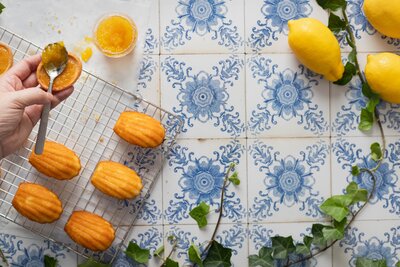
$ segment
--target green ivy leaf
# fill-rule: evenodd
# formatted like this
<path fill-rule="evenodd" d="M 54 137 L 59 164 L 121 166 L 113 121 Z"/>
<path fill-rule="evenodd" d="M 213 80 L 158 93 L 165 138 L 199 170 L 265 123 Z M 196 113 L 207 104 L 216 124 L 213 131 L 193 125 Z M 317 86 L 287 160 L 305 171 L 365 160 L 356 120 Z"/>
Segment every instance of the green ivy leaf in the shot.
<path fill-rule="evenodd" d="M 178 262 L 174 261 L 169 258 L 167 258 L 165 262 L 162 266 L 165 267 L 179 267 L 179 266 Z"/>
<path fill-rule="evenodd" d="M 210 206 L 206 204 L 206 203 L 202 201 L 200 204 L 189 212 L 190 217 L 192 217 L 197 223 L 199 228 L 205 227 L 208 223 L 207 219 L 207 215 L 208 215 L 210 210 Z"/>
<path fill-rule="evenodd" d="M 353 48 L 351 52 L 349 53 L 348 57 L 348 61 L 352 63 L 355 63 L 357 59 L 357 54 L 356 49 Z"/>
<path fill-rule="evenodd" d="M 309 249 L 306 245 L 302 244 L 297 244 L 296 247 L 296 251 L 295 249 L 296 254 L 303 255 L 309 255 L 310 253 L 310 247 Z"/>
<path fill-rule="evenodd" d="M 345 69 L 342 78 L 335 82 L 334 83 L 334 84 L 341 85 L 345 85 L 349 83 L 352 79 L 354 75 L 355 76 L 357 72 L 356 66 L 352 63 L 351 62 L 347 62 L 345 66 Z"/>
<path fill-rule="evenodd" d="M 351 174 L 354 176 L 358 176 L 360 174 L 360 170 L 358 166 L 356 165 L 354 166 L 352 166 Z"/>
<path fill-rule="evenodd" d="M 5 7 L 1 2 L 0 5 L 0 15 L 2 12 L 4 8 L 5 10 Z"/>
<path fill-rule="evenodd" d="M 320 207 L 321 210 L 326 214 L 330 216 L 336 220 L 337 221 L 341 221 L 348 216 L 349 212 L 349 206 L 352 202 L 352 198 L 350 196 L 346 195 L 336 195 L 338 196 L 333 196 L 327 199 Z"/>
<path fill-rule="evenodd" d="M 323 235 L 323 229 L 327 226 L 320 224 L 313 224 L 312 227 L 311 232 L 313 236 L 313 244 L 319 245 L 322 246 L 326 245 L 326 241 Z"/>
<path fill-rule="evenodd" d="M 335 11 L 341 8 L 345 8 L 346 6 L 346 1 L 344 0 L 317 0 L 317 3 L 324 9 L 329 9 L 327 10 Z"/>
<path fill-rule="evenodd" d="M 395 267 L 400 267 L 400 261 L 396 263 Z"/>
<path fill-rule="evenodd" d="M 379 260 L 375 260 L 364 258 L 357 258 L 356 263 L 356 267 L 387 267 L 387 264 L 385 259 Z"/>
<path fill-rule="evenodd" d="M 345 225 L 346 227 L 347 219 L 345 218 L 340 222 L 334 221 L 333 227 L 329 226 L 326 227 L 322 230 L 324 237 L 327 241 L 328 242 L 334 242 L 332 241 L 343 239 L 344 237 Z"/>
<path fill-rule="evenodd" d="M 126 248 L 125 254 L 130 258 L 139 263 L 147 263 L 149 259 L 150 255 L 150 250 L 146 249 L 143 249 L 135 243 L 131 242 L 130 242 L 127 249 Z"/>
<path fill-rule="evenodd" d="M 308 235 L 304 236 L 303 241 L 304 245 L 305 245 L 309 248 L 310 248 L 313 241 L 313 237 L 307 236 Z"/>
<path fill-rule="evenodd" d="M 361 110 L 360 121 L 358 128 L 362 131 L 367 131 L 371 130 L 373 125 L 374 119 L 374 113 L 370 112 L 368 109 L 364 108 Z"/>
<path fill-rule="evenodd" d="M 274 259 L 286 259 L 290 253 L 294 252 L 296 248 L 293 242 L 293 240 L 292 236 L 287 237 L 277 236 L 276 236 L 271 238 L 272 242 L 272 247 L 273 251 L 272 255 Z"/>
<path fill-rule="evenodd" d="M 229 177 L 229 181 L 233 183 L 233 184 L 237 186 L 238 185 L 240 184 L 240 179 L 238 178 L 238 174 L 239 173 L 235 172 Z"/>
<path fill-rule="evenodd" d="M 188 253 L 188 257 L 191 262 L 196 263 L 199 267 L 203 267 L 203 263 L 202 262 L 200 253 L 199 249 L 196 245 L 192 243 L 190 247 L 189 248 Z"/>
<path fill-rule="evenodd" d="M 108 267 L 112 266 L 110 264 L 106 264 L 100 263 L 92 259 L 88 259 L 87 261 L 78 265 L 78 267 Z"/>
<path fill-rule="evenodd" d="M 375 161 L 379 161 L 381 160 L 383 156 L 381 147 L 379 143 L 374 143 L 370 145 L 371 153 L 371 158 Z"/>
<path fill-rule="evenodd" d="M 347 25 L 345 21 L 338 16 L 333 13 L 331 13 L 329 17 L 328 28 L 335 33 L 339 33 L 341 31 L 345 30 Z M 353 60 L 352 62 L 354 62 Z"/>
<path fill-rule="evenodd" d="M 214 240 L 213 240 L 211 246 L 208 251 L 207 255 L 203 262 L 203 266 L 206 267 L 230 267 L 231 265 L 231 261 L 230 261 L 232 254 L 232 250 L 228 248 L 223 247 L 221 244 Z"/>
<path fill-rule="evenodd" d="M 367 105 L 366 109 L 370 112 L 374 114 L 376 107 L 380 102 L 380 98 L 378 96 L 374 96 L 370 98 L 367 104 Z"/>
<path fill-rule="evenodd" d="M 46 255 L 44 257 L 44 266 L 47 267 L 56 267 L 58 262 L 58 260 L 50 256 Z"/>
<path fill-rule="evenodd" d="M 271 255 L 272 253 L 272 249 L 268 247 L 262 247 L 260 250 L 258 255 L 251 255 L 247 258 L 249 258 L 249 267 L 259 267 L 257 266 L 266 267 L 275 267 L 274 259 L 273 259 Z"/>
<path fill-rule="evenodd" d="M 348 196 L 349 195 L 352 199 L 351 205 L 352 204 L 354 204 L 358 202 L 366 202 L 368 199 L 368 191 L 365 189 L 359 189 L 359 188 L 357 184 L 358 183 L 352 182 L 347 186 L 346 191 Z"/>
<path fill-rule="evenodd" d="M 362 91 L 363 95 L 370 99 L 374 97 L 380 98 L 379 97 L 379 96 L 373 92 L 371 88 L 368 83 L 363 83 L 362 86 Z"/>
<path fill-rule="evenodd" d="M 162 253 L 163 254 L 165 249 L 163 244 L 162 246 L 161 246 L 154 251 L 153 256 L 160 257 L 162 257 Z"/>

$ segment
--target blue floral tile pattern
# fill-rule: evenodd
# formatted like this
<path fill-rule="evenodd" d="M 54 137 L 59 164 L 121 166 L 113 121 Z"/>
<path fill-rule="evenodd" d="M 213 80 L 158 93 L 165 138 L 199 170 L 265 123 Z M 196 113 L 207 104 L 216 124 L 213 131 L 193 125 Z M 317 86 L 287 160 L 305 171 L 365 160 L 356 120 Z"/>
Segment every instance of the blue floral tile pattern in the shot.
<path fill-rule="evenodd" d="M 204 61 L 204 56 L 197 56 L 189 58 L 185 56 L 175 57 L 170 56 L 163 59 L 161 64 L 162 76 L 162 87 L 170 87 L 170 91 L 164 91 L 162 95 L 162 106 L 167 109 L 171 110 L 180 116 L 184 123 L 182 130 L 182 137 L 210 137 L 213 132 L 215 132 L 215 137 L 238 137 L 244 134 L 244 103 L 240 101 L 244 96 L 244 81 L 242 78 L 244 71 L 244 59 L 238 56 L 216 56 L 210 55 L 209 58 L 214 65 L 209 65 L 207 61 Z M 200 132 L 195 130 L 201 127 L 204 129 L 209 128 L 209 132 Z M 198 68 L 204 64 L 208 65 L 196 70 L 194 66 Z"/>
<path fill-rule="evenodd" d="M 161 41 L 162 49 L 168 53 L 174 53 L 178 51 L 185 51 L 185 47 L 194 42 L 194 47 L 199 46 L 199 49 L 203 49 L 203 52 L 212 52 L 205 47 L 201 48 L 200 39 L 212 44 L 217 51 L 231 52 L 235 52 L 242 48 L 244 41 L 242 36 L 243 24 L 239 19 L 233 20 L 231 8 L 239 8 L 238 0 L 183 0 L 179 1 L 173 0 L 161 1 L 162 16 L 167 16 L 162 18 L 161 25 L 162 32 Z M 192 53 L 199 53 L 195 49 L 189 51 Z"/>
<path fill-rule="evenodd" d="M 254 222 L 275 221 L 281 221 L 314 220 L 321 217 L 318 205 L 322 204 L 324 198 L 330 195 L 326 180 L 324 181 L 322 177 L 329 174 L 329 141 L 314 139 L 304 147 L 300 147 L 292 141 L 276 140 L 265 140 L 256 140 L 249 143 L 248 155 L 249 167 L 248 173 L 249 177 L 249 184 L 253 185 L 249 193 L 249 212 L 250 220 Z M 292 149 L 286 149 L 284 144 L 289 145 Z M 298 148 L 300 152 L 295 152 Z"/>
<path fill-rule="evenodd" d="M 206 141 L 204 142 L 194 142 L 188 143 L 184 141 L 180 141 L 172 150 L 167 157 L 168 167 L 164 168 L 163 176 L 165 183 L 164 188 L 167 188 L 164 203 L 168 203 L 164 213 L 166 222 L 173 224 L 187 223 L 193 221 L 189 216 L 189 211 L 203 201 L 207 203 L 217 210 L 220 207 L 219 202 L 222 186 L 228 166 L 232 163 L 238 163 L 237 170 L 244 170 L 245 147 L 241 141 L 232 141 L 222 145 L 221 142 Z M 232 184 L 227 187 L 225 194 L 226 200 L 223 209 L 223 221 L 228 220 L 234 222 L 246 220 L 246 205 L 243 201 L 242 196 L 243 191 L 237 190 Z M 206 144 L 208 149 L 198 149 Z M 205 154 L 199 154 L 200 150 L 204 150 Z M 196 153 L 190 150 L 196 147 Z M 241 184 L 246 185 L 245 180 Z"/>
<path fill-rule="evenodd" d="M 320 136 L 329 134 L 329 105 L 327 101 L 329 94 L 329 86 L 320 76 L 311 72 L 301 65 L 296 65 L 292 58 L 287 58 L 288 62 L 283 62 L 274 56 L 261 55 L 248 58 L 247 64 L 247 86 L 253 89 L 247 92 L 247 102 L 248 130 L 249 134 L 259 136 L 273 136 L 277 134 L 280 136 L 298 136 L 305 135 L 311 136 L 316 135 Z M 298 130 L 287 131 L 287 127 L 293 128 L 294 124 Z"/>

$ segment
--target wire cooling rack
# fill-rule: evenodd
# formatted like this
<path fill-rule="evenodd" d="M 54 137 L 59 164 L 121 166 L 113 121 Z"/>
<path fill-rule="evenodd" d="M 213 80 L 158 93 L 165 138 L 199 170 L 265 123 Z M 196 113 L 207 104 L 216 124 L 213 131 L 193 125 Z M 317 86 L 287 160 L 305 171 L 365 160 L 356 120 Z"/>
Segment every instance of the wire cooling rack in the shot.
<path fill-rule="evenodd" d="M 37 133 L 37 126 L 33 131 L 26 143 L 17 153 L 6 158 L 1 162 L 0 187 L 0 215 L 48 239 L 63 245 L 85 257 L 92 257 L 98 260 L 109 263 L 113 261 L 123 246 L 144 202 L 150 191 L 161 169 L 165 155 L 171 147 L 181 128 L 181 122 L 179 118 L 168 112 L 87 72 L 83 71 L 81 77 L 75 85 L 75 91 L 67 100 L 51 111 L 48 128 L 48 139 L 64 144 L 75 152 L 81 160 L 82 168 L 79 176 L 69 181 L 60 181 L 43 176 L 34 169 L 27 160 L 33 148 Z M 24 181 L 42 184 L 57 194 L 62 201 L 64 210 L 60 219 L 52 224 L 40 224 L 33 222 L 18 214 L 11 204 L 19 184 Z M 98 162 L 103 160 L 110 160 L 122 163 L 137 171 L 143 181 L 144 186 L 140 196 L 134 200 L 126 201 L 119 201 L 103 194 L 90 184 L 90 178 Z M 95 253 L 76 244 L 64 233 L 64 226 L 73 210 L 86 210 L 100 215 L 114 226 L 116 237 L 111 247 L 106 251 L 99 253 Z M 147 114 L 161 121 L 166 129 L 166 137 L 163 145 L 156 149 L 146 149 L 131 145 L 120 139 L 113 131 L 113 127 L 120 113 L 125 110 L 136 110 Z M 29 55 L 41 52 L 41 48 L 0 26 L 0 41 L 9 45 L 12 49 L 15 63 Z"/>

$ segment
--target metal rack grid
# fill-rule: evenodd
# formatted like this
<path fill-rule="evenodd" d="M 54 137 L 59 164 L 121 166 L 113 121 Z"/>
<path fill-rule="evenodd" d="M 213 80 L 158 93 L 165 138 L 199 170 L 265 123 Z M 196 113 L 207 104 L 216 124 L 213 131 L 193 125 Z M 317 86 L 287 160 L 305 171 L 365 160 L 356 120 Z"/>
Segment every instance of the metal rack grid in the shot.
<path fill-rule="evenodd" d="M 112 262 L 121 250 L 142 206 L 152 187 L 156 178 L 161 170 L 164 158 L 170 149 L 181 128 L 181 122 L 178 117 L 130 93 L 87 72 L 83 71 L 81 77 L 75 85 L 75 91 L 67 100 L 51 111 L 48 128 L 48 139 L 64 144 L 75 152 L 80 158 L 82 167 L 80 175 L 69 181 L 61 181 L 43 176 L 34 169 L 27 160 L 34 146 L 38 126 L 33 130 L 24 147 L 14 154 L 0 162 L 0 215 L 54 242 L 58 242 L 85 257 L 92 257 L 104 262 Z M 62 202 L 64 211 L 60 219 L 52 224 L 41 224 L 30 221 L 21 215 L 13 208 L 11 203 L 20 182 L 32 182 L 44 185 L 58 195 Z M 100 160 L 110 160 L 122 163 L 137 171 L 143 182 L 144 187 L 140 195 L 135 200 L 125 201 L 120 201 L 107 196 L 96 190 L 90 182 L 90 178 L 97 164 Z M 113 245 L 106 251 L 99 253 L 94 253 L 74 243 L 64 232 L 64 226 L 73 210 L 85 210 L 96 213 L 106 219 L 114 226 L 116 235 Z M 127 109 L 140 111 L 160 120 L 166 129 L 166 137 L 163 145 L 156 149 L 146 149 L 131 145 L 119 138 L 113 131 L 113 127 L 120 113 Z M 28 55 L 42 52 L 39 47 L 17 35 L 5 29 L 0 26 L 0 41 L 9 45 L 13 51 L 15 63 Z"/>

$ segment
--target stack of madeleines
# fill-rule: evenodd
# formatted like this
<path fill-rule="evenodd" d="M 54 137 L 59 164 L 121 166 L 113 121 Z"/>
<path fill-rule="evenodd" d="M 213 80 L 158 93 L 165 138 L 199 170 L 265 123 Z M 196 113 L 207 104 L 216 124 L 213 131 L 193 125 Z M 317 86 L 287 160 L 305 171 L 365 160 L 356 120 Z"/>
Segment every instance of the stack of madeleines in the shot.
<path fill-rule="evenodd" d="M 59 219 L 63 211 L 62 203 L 56 194 L 42 185 L 24 182 L 20 184 L 12 203 L 15 209 L 22 215 L 33 221 L 40 223 L 51 223 Z M 143 187 L 142 180 L 135 171 L 120 163 L 109 161 L 103 161 L 98 163 L 91 177 L 91 183 L 99 190 L 105 194 L 118 199 L 132 199 L 139 195 Z M 115 231 L 110 222 L 93 213 L 81 210 L 73 212 L 64 228 L 72 240 L 86 248 L 96 251 L 106 250 L 112 243 L 115 237 Z M 114 132 L 120 137 L 131 144 L 146 148 L 155 148 L 163 142 L 165 135 L 165 130 L 161 123 L 148 115 L 133 111 L 123 111 L 114 127 Z M 28 159 L 31 165 L 44 175 L 59 180 L 69 180 L 79 175 L 81 168 L 80 159 L 73 151 L 61 144 L 46 140 L 43 155 L 36 155 L 33 151 Z"/>

